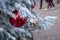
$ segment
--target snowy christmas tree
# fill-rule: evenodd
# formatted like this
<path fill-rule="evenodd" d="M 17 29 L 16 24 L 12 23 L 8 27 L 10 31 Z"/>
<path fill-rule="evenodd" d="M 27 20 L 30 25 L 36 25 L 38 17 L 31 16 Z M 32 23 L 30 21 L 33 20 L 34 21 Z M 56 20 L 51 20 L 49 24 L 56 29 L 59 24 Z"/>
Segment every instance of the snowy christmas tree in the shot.
<path fill-rule="evenodd" d="M 37 30 L 36 26 L 37 27 L 40 29 L 47 30 L 45 29 L 50 28 L 51 24 L 52 26 L 55 21 L 54 20 L 58 17 L 52 16 L 53 17 L 49 16 L 42 18 L 36 13 L 32 11 L 34 10 L 30 10 L 35 7 L 36 3 L 36 0 L 0 0 L 0 40 L 29 40 L 30 38 L 34 38 L 33 37 L 32 31 L 36 31 Z M 34 39 L 32 39 L 32 40 L 33 40 Z"/>

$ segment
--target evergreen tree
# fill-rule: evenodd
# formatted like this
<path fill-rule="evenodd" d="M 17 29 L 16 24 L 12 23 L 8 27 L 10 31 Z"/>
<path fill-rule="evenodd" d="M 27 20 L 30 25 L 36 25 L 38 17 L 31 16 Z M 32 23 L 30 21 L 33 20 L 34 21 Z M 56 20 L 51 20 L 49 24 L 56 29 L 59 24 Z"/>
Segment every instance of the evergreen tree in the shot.
<path fill-rule="evenodd" d="M 33 38 L 32 30 L 33 31 L 39 30 L 35 28 L 37 27 L 38 26 L 38 28 L 46 30 L 48 27 L 49 29 L 49 26 L 53 24 L 54 20 L 58 17 L 52 16 L 53 17 L 49 16 L 43 18 L 41 17 L 36 13 L 32 11 L 34 10 L 30 10 L 35 7 L 36 0 L 0 0 L 0 40 L 30 40 L 28 39 Z M 33 6 L 33 7 L 32 8 L 32 6 Z M 35 27 L 35 26 L 36 26 L 36 27 Z"/>

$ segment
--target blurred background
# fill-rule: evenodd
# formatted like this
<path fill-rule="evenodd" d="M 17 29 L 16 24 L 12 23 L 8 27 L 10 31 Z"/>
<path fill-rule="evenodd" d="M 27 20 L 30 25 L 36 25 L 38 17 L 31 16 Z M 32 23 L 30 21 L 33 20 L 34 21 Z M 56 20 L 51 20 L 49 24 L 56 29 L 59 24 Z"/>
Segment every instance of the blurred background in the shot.
<path fill-rule="evenodd" d="M 37 13 L 42 17 L 49 16 L 49 15 L 52 16 L 57 16 L 58 18 L 54 24 L 54 26 L 49 29 L 45 30 L 39 30 L 39 32 L 37 33 L 33 33 L 34 37 L 34 40 L 60 40 L 60 3 L 57 3 L 57 0 L 53 0 L 54 4 L 55 4 L 55 8 L 54 9 L 50 9 L 46 11 L 47 10 L 43 10 L 47 7 L 47 2 L 46 4 L 45 0 L 43 0 L 42 10 L 41 8 L 40 10 L 40 0 L 37 0 L 37 5 L 36 6 L 33 10 Z"/>

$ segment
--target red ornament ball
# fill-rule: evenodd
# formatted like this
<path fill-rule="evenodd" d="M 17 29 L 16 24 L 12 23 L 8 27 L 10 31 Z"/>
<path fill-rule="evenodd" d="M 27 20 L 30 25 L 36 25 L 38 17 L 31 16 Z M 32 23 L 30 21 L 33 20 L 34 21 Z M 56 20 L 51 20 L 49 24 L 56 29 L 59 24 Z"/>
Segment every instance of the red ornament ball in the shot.
<path fill-rule="evenodd" d="M 36 3 L 37 2 L 33 2 L 35 3 L 31 5 L 32 10 L 34 7 L 35 9 Z"/>
<path fill-rule="evenodd" d="M 33 5 L 31 5 L 32 10 L 35 6 Z"/>
<path fill-rule="evenodd" d="M 13 18 L 9 17 L 9 20 L 12 25 L 16 27 L 20 27 L 24 25 L 25 24 L 27 19 L 25 18 L 27 17 L 20 18 L 19 13 L 18 15 L 18 10 L 14 10 L 13 12 L 16 17 L 17 18 Z"/>

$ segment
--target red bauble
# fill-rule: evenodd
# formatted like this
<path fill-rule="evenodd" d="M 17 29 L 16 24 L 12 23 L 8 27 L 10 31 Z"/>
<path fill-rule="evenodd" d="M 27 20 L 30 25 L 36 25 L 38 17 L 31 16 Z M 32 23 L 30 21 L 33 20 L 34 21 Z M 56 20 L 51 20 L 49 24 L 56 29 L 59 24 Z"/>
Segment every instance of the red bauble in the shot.
<path fill-rule="evenodd" d="M 31 5 L 32 10 L 35 6 L 33 5 Z"/>
<path fill-rule="evenodd" d="M 13 18 L 9 17 L 9 20 L 12 25 L 16 27 L 20 27 L 24 25 L 25 24 L 27 19 L 25 18 L 27 17 L 20 18 L 19 13 L 18 15 L 18 10 L 14 10 L 13 13 L 15 14 L 16 18 Z"/>
<path fill-rule="evenodd" d="M 35 9 L 36 3 L 37 2 L 33 2 L 35 3 L 31 5 L 32 10 L 34 7 Z"/>

